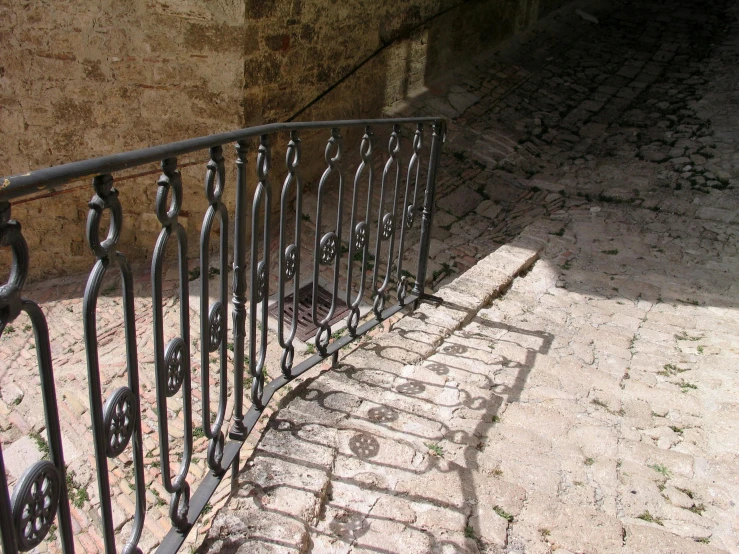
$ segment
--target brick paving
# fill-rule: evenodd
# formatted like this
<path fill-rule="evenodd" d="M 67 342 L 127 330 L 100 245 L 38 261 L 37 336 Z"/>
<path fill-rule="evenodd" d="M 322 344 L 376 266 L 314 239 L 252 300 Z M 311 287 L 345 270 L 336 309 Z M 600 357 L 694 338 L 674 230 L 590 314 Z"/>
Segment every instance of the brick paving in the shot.
<path fill-rule="evenodd" d="M 441 169 L 429 276 L 448 301 L 446 309 L 428 306 L 395 324 L 397 333 L 376 337 L 345 359 L 343 369 L 298 386 L 278 413 L 242 476 L 240 493 L 217 518 L 206 547 L 224 551 L 245 544 L 249 551 L 382 552 L 739 552 L 737 540 L 735 427 L 736 303 L 737 212 L 736 99 L 739 43 L 734 2 L 654 2 L 580 5 L 600 20 L 594 25 L 568 7 L 502 49 L 466 63 L 422 97 L 393 109 L 406 115 L 445 115 L 451 118 Z M 49 320 L 66 455 L 73 478 L 73 514 L 78 552 L 95 552 L 101 548 L 97 492 L 92 459 L 81 313 L 85 275 L 28 286 L 26 296 L 41 302 Z M 0 352 L 7 363 L 0 375 L 0 435 L 12 483 L 29 461 L 42 457 L 43 416 L 38 410 L 38 378 L 26 321 L 20 319 L 0 337 Z M 149 507 L 142 549 L 153 550 L 168 528 L 167 495 L 159 483 L 151 330 L 150 274 L 140 269 L 135 285 Z M 111 392 L 124 378 L 120 297 L 113 281 L 104 283 L 97 318 L 104 386 Z M 131 462 L 125 455 L 111 464 L 116 527 L 125 538 L 132 517 Z M 176 275 L 165 276 L 165 336 L 174 336 L 179 309 L 175 297 Z M 542 248 L 541 259 L 500 301 L 488 302 Z M 203 475 L 205 439 L 200 437 L 189 481 Z M 526 229 L 525 252 L 496 250 Z M 195 279 L 191 299 L 192 338 L 197 337 L 199 321 Z M 173 437 L 183 432 L 177 401 L 170 404 Z M 271 333 L 269 375 L 279 375 L 277 348 Z M 189 543 L 197 544 L 209 531 L 214 509 Z M 459 273 L 472 280 L 478 271 L 478 293 L 463 288 Z M 212 503 L 218 508 L 228 502 L 223 489 Z M 57 550 L 53 538 L 36 551 Z M 197 365 L 193 363 L 194 391 L 199 387 Z M 309 198 L 303 212 L 315 212 Z M 199 360 L 197 340 L 191 355 Z"/>

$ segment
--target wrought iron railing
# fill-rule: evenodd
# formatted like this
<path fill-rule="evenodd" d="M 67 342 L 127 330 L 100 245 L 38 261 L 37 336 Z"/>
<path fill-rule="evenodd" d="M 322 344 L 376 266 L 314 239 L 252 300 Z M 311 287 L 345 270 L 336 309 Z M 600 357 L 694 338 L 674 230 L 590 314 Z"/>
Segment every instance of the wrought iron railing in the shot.
<path fill-rule="evenodd" d="M 112 174 L 151 163 L 161 163 L 154 211 L 162 227 L 150 260 L 155 380 L 162 485 L 171 496 L 169 514 L 172 526 L 157 551 L 174 552 L 180 547 L 230 467 L 234 484 L 242 445 L 277 390 L 328 357 L 336 364 L 339 350 L 424 294 L 437 169 L 445 128 L 444 120 L 433 118 L 277 124 L 267 125 L 48 168 L 0 180 L 0 244 L 13 252 L 8 282 L 0 288 L 0 335 L 24 311 L 31 321 L 40 376 L 50 458 L 31 465 L 15 483 L 11 494 L 0 447 L 0 530 L 5 554 L 31 550 L 45 539 L 54 523 L 63 553 L 75 551 L 49 331 L 44 313 L 34 301 L 23 298 L 23 290 L 32 260 L 19 223 L 11 219 L 11 204 L 91 176 L 93 192 L 87 219 L 87 241 L 96 260 L 87 280 L 82 312 L 92 427 L 104 551 L 138 552 L 147 511 L 132 267 L 119 245 L 124 214 Z M 192 494 L 188 475 L 193 452 L 194 403 L 192 385 L 187 232 L 177 220 L 183 209 L 183 179 L 177 167 L 178 157 L 207 150 L 210 154 L 205 169 L 205 212 L 200 241 L 200 387 L 202 431 L 207 438 L 207 473 Z M 96 315 L 103 277 L 111 271 L 120 273 L 125 335 L 127 384 L 111 391 L 101 381 Z M 128 450 L 132 460 L 135 513 L 128 537 L 115 536 L 107 462 Z M 176 244 L 179 282 L 179 333 L 165 345 L 163 326 L 163 268 L 167 243 Z M 325 168 L 315 187 L 307 191 L 300 174 L 301 133 L 330 133 L 325 148 Z M 233 222 L 232 336 L 227 328 L 229 215 L 224 198 L 227 176 L 223 146 L 235 143 L 235 211 Z M 315 328 L 315 354 L 296 364 L 295 344 L 301 306 L 301 292 L 313 292 L 308 317 Z M 173 466 L 167 405 L 170 398 L 179 392 L 184 423 L 179 458 Z M 271 183 L 271 137 L 287 135 L 285 178 L 280 191 Z M 281 348 L 280 375 L 265 385 L 264 372 L 270 324 Z M 420 215 L 421 225 L 415 281 L 403 265 L 408 251 L 408 234 Z M 341 129 L 362 132 L 355 171 L 348 166 Z M 211 302 L 209 267 L 212 234 L 218 234 L 215 302 Z M 338 303 L 344 305 L 347 334 L 337 338 L 331 331 Z M 315 201 L 314 231 L 304 226 L 303 205 L 309 192 Z M 388 148 L 381 161 L 372 127 L 388 129 Z M 256 149 L 256 185 L 252 194 L 248 187 L 247 158 Z M 320 270 L 332 272 L 326 283 L 330 300 L 320 310 Z M 217 382 L 217 409 L 211 407 L 211 381 Z M 301 259 L 301 248 L 312 244 L 312 260 Z M 410 145 L 408 162 L 402 160 L 401 142 Z M 272 210 L 280 212 L 278 225 L 271 224 Z M 105 218 L 109 218 L 107 236 L 100 235 Z M 252 405 L 245 410 L 245 385 Z M 224 432 L 228 411 L 232 414 L 228 432 Z M 278 247 L 274 249 L 271 238 L 278 234 Z M 276 279 L 269 271 L 276 260 Z M 430 133 L 430 149 L 424 145 Z M 279 192 L 279 204 L 271 200 Z"/>

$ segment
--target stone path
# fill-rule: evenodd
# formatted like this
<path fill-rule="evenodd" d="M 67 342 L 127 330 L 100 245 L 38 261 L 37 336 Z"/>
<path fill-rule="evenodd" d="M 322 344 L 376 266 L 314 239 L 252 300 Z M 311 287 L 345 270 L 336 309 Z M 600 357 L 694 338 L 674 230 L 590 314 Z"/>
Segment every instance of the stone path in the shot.
<path fill-rule="evenodd" d="M 207 548 L 288 551 L 459 552 L 739 552 L 736 507 L 736 391 L 737 245 L 739 158 L 736 154 L 739 45 L 735 1 L 573 3 L 498 52 L 470 61 L 415 101 L 394 109 L 406 115 L 444 114 L 452 118 L 440 170 L 430 277 L 447 301 L 445 307 L 424 306 L 420 312 L 396 323 L 395 333 L 376 337 L 346 358 L 340 372 L 328 372 L 294 390 L 274 419 L 242 477 L 243 488 L 211 530 Z M 31 285 L 26 295 L 42 303 L 50 323 L 66 455 L 73 476 L 73 514 L 78 552 L 95 552 L 101 548 L 91 444 L 81 317 L 85 275 Z M 0 374 L 0 435 L 12 483 L 28 461 L 43 457 L 44 445 L 34 353 L 25 322 L 20 320 L 0 338 L 0 356 L 9 361 Z M 137 272 L 137 306 L 149 508 L 142 550 L 153 550 L 168 528 L 166 495 L 159 483 L 148 272 Z M 113 282 L 104 284 L 98 319 L 106 391 L 122 380 L 123 363 L 120 300 Z M 133 511 L 130 465 L 124 457 L 113 470 L 116 528 L 126 535 Z M 541 260 L 500 299 L 485 304 L 542 246 Z M 167 322 L 177 322 L 174 274 L 165 277 Z M 189 481 L 197 481 L 204 470 L 205 438 L 199 437 Z M 497 249 L 524 231 L 525 251 Z M 196 545 L 208 532 L 215 509 L 191 538 Z M 578 7 L 600 19 L 595 25 L 574 12 Z M 216 509 L 227 500 L 223 490 L 213 501 Z M 475 292 L 462 285 L 478 275 Z M 55 551 L 53 539 L 36 549 Z M 200 319 L 192 311 L 193 338 Z M 268 374 L 277 376 L 276 354 Z"/>
<path fill-rule="evenodd" d="M 426 305 L 342 360 L 341 368 L 324 372 L 290 393 L 241 475 L 239 493 L 217 517 L 201 552 L 305 552 L 672 553 L 739 553 L 737 408 L 739 305 L 737 113 L 739 38 L 736 2 L 655 2 L 573 5 L 504 50 L 469 63 L 417 101 L 395 108 L 403 114 L 444 113 L 453 118 L 442 180 L 465 174 L 465 185 L 442 190 L 439 206 L 452 229 L 460 215 L 472 238 L 506 241 L 506 234 L 525 230 L 511 245 L 498 249 L 439 291 L 443 306 Z M 475 235 L 474 217 L 499 205 L 500 222 Z M 578 7 L 599 18 L 596 25 L 575 13 Z M 506 290 L 505 285 L 539 256 L 535 264 Z M 508 204 L 518 190 L 521 208 Z"/>

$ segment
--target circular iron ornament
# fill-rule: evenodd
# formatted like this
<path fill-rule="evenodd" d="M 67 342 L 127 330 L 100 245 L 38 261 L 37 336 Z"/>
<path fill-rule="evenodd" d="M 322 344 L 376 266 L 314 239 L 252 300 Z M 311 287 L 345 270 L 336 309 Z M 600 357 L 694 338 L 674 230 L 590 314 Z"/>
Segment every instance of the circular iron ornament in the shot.
<path fill-rule="evenodd" d="M 189 511 L 190 489 L 188 482 L 184 480 L 181 484 L 179 489 L 171 495 L 169 514 L 171 520 L 176 527 L 180 529 L 187 525 L 187 516 Z"/>
<path fill-rule="evenodd" d="M 166 396 L 170 397 L 177 393 L 181 386 L 184 378 L 184 360 L 185 342 L 179 337 L 170 340 L 165 349 L 165 356 L 164 365 L 166 373 Z"/>
<path fill-rule="evenodd" d="M 58 470 L 50 461 L 39 461 L 30 467 L 17 482 L 13 492 L 11 503 L 11 510 L 19 551 L 27 551 L 32 549 L 42 542 L 51 528 L 57 511 L 61 487 L 61 478 Z"/>
<path fill-rule="evenodd" d="M 221 302 L 215 302 L 211 307 L 209 313 L 209 331 L 208 352 L 214 352 L 220 346 L 223 339 L 225 325 L 225 308 Z"/>
<path fill-rule="evenodd" d="M 354 239 L 355 243 L 355 248 L 358 250 L 362 250 L 367 243 L 367 226 L 365 222 L 359 222 L 355 228 L 355 235 Z"/>
<path fill-rule="evenodd" d="M 256 301 L 260 302 L 264 299 L 265 295 L 266 287 L 266 275 L 265 265 L 264 261 L 260 261 L 257 266 L 256 275 Z"/>
<path fill-rule="evenodd" d="M 406 228 L 409 229 L 411 228 L 414 222 L 415 212 L 414 206 L 413 205 L 409 205 L 406 209 Z"/>
<path fill-rule="evenodd" d="M 383 217 L 382 221 L 382 225 L 381 238 L 385 240 L 389 239 L 393 234 L 395 225 L 393 214 L 387 212 Z"/>
<path fill-rule="evenodd" d="M 136 419 L 135 398 L 130 388 L 122 387 L 115 391 L 105 404 L 103 410 L 103 427 L 106 439 L 106 455 L 110 458 L 116 457 L 122 453 L 128 444 L 133 433 Z"/>
<path fill-rule="evenodd" d="M 319 246 L 320 258 L 320 262 L 325 265 L 330 264 L 335 259 L 337 251 L 337 238 L 335 232 L 328 232 L 322 238 Z"/>
<path fill-rule="evenodd" d="M 223 458 L 224 446 L 224 434 L 219 430 L 217 434 L 210 440 L 207 453 L 209 467 L 217 471 L 222 469 L 221 464 Z"/>
<path fill-rule="evenodd" d="M 284 280 L 291 280 L 295 275 L 296 269 L 297 245 L 292 244 L 287 247 L 285 251 L 284 270 Z"/>

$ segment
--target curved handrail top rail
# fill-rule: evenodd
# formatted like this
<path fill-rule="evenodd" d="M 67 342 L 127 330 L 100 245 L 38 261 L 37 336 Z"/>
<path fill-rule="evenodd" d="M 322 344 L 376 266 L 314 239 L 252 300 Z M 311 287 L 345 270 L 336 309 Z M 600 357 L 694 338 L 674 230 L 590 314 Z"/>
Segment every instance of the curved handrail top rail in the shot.
<path fill-rule="evenodd" d="M 338 127 L 358 127 L 370 125 L 386 125 L 416 123 L 424 123 L 435 124 L 443 122 L 443 117 L 419 117 L 415 118 L 401 118 L 275 123 L 245 128 L 233 131 L 174 142 L 156 146 L 88 159 L 36 170 L 23 174 L 0 178 L 0 201 L 7 201 L 86 177 L 90 177 L 104 173 L 111 173 L 181 155 L 263 135 L 291 131 L 328 129 Z"/>

